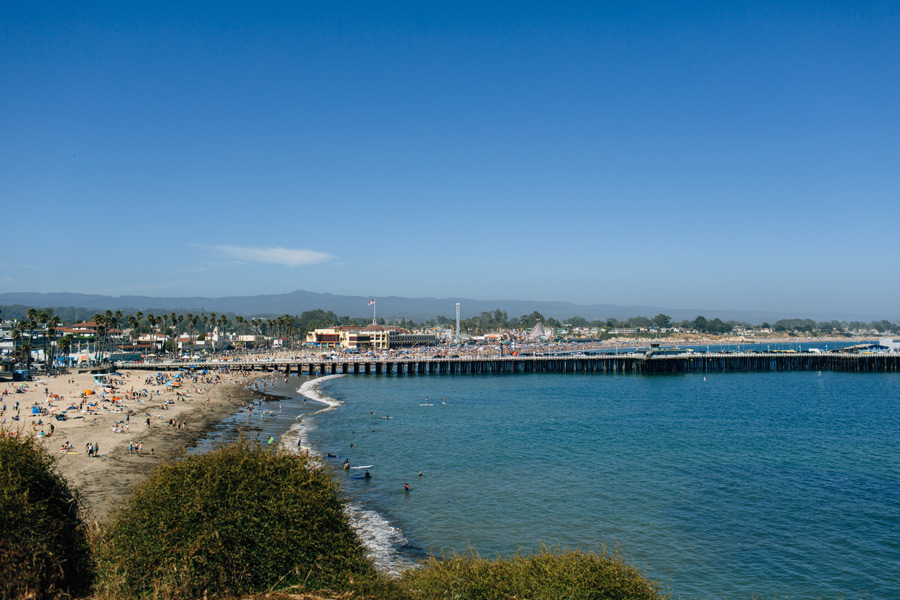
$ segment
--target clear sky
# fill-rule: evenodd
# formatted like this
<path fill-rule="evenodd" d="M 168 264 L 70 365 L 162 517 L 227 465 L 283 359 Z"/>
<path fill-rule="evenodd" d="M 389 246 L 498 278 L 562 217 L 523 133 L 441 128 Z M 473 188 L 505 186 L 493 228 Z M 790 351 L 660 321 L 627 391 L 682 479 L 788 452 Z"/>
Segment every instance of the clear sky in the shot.
<path fill-rule="evenodd" d="M 900 2 L 684 2 L 478 3 L 389 2 L 4 3 L 0 11 L 0 291 L 223 296 L 307 290 L 340 294 L 532 299 L 692 308 L 861 313 L 900 318 Z"/>

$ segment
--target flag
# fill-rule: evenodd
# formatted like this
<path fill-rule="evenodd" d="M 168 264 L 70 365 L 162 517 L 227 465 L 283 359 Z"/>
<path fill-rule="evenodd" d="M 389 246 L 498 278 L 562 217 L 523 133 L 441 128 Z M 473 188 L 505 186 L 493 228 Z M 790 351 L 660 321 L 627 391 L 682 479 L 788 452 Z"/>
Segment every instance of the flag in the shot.
<path fill-rule="evenodd" d="M 374 305 L 375 303 L 375 299 L 371 299 L 368 303 L 368 305 Z"/>

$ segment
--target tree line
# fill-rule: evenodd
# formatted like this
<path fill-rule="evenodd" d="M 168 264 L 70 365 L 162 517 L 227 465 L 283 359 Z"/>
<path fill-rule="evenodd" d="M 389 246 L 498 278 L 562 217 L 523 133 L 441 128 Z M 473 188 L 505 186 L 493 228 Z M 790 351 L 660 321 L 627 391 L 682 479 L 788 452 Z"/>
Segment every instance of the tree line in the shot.
<path fill-rule="evenodd" d="M 61 353 L 67 353 L 76 338 L 71 335 L 57 336 L 58 328 L 67 322 L 72 323 L 76 319 L 66 319 L 64 315 L 82 314 L 84 318 L 97 324 L 97 338 L 108 347 L 111 332 L 126 329 L 134 342 L 143 334 L 155 334 L 172 338 L 187 334 L 193 340 L 203 340 L 214 331 L 285 339 L 289 343 L 304 339 L 307 333 L 316 329 L 337 326 L 364 326 L 372 322 L 366 317 L 340 316 L 333 312 L 320 309 L 304 311 L 300 315 L 260 316 L 247 317 L 233 313 L 168 311 L 150 309 L 146 311 L 110 310 L 93 313 L 90 317 L 81 309 L 66 309 L 57 313 L 55 309 L 30 307 L 17 305 L 1 307 L 0 317 L 15 322 L 12 331 L 20 353 L 27 356 L 34 336 L 26 336 L 24 332 L 44 331 L 45 335 L 39 336 L 44 350 L 49 354 L 55 345 Z M 577 315 L 561 321 L 553 317 L 546 317 L 537 311 L 516 317 L 499 308 L 462 319 L 460 325 L 461 333 L 480 334 L 501 330 L 529 330 L 539 323 L 555 329 L 594 328 L 608 331 L 626 329 L 644 330 L 654 328 L 661 330 L 676 328 L 683 331 L 694 331 L 707 334 L 727 334 L 738 328 L 751 331 L 769 330 L 778 333 L 837 335 L 860 331 L 877 331 L 881 333 L 900 333 L 900 323 L 883 320 L 869 322 L 855 321 L 817 321 L 810 319 L 786 319 L 754 325 L 734 320 L 709 319 L 703 316 L 677 321 L 662 313 L 653 317 L 637 316 L 622 320 L 614 318 L 589 320 Z M 387 321 L 383 318 L 377 319 L 380 325 L 395 325 L 408 329 L 442 326 L 455 329 L 455 320 L 442 315 L 432 319 L 419 321 L 403 318 Z"/>

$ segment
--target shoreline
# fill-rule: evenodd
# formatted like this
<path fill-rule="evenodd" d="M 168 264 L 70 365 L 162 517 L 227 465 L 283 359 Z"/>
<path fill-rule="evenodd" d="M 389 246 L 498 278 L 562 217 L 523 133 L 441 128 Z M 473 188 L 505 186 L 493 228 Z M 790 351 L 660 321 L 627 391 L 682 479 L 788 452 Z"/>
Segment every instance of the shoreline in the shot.
<path fill-rule="evenodd" d="M 348 494 L 342 482 L 342 492 L 346 507 L 345 511 L 353 527 L 367 551 L 367 555 L 378 570 L 392 577 L 398 577 L 403 571 L 420 566 L 417 561 L 399 550 L 409 543 L 402 529 L 393 523 L 378 510 L 360 501 L 356 495 Z M 295 391 L 309 401 L 324 405 L 320 409 L 309 414 L 309 418 L 343 407 L 344 402 L 328 394 L 320 385 L 346 376 L 342 374 L 320 376 L 306 381 Z M 304 450 L 326 465 L 321 449 L 307 446 Z M 304 425 L 298 423 L 285 434 L 300 433 Z M 293 444 L 285 439 L 285 447 L 293 448 Z M 337 475 L 339 468 L 329 465 Z"/>

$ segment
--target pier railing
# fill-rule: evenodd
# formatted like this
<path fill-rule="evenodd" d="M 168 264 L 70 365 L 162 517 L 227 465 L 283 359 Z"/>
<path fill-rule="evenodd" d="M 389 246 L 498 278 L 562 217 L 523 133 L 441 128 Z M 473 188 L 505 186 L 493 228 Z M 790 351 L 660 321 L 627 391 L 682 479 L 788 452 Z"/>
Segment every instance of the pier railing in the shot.
<path fill-rule="evenodd" d="M 337 357 L 330 359 L 303 357 L 263 360 L 211 360 L 203 362 L 118 362 L 117 367 L 124 369 L 155 370 L 202 369 L 216 370 L 223 369 L 277 372 L 313 375 L 346 374 L 408 375 L 419 374 L 492 374 L 515 373 L 609 373 L 667 374 L 688 373 L 791 371 L 900 372 L 900 353 L 730 353 L 697 353 L 669 356 L 648 356 L 637 354 L 501 356 L 426 357 Z"/>

